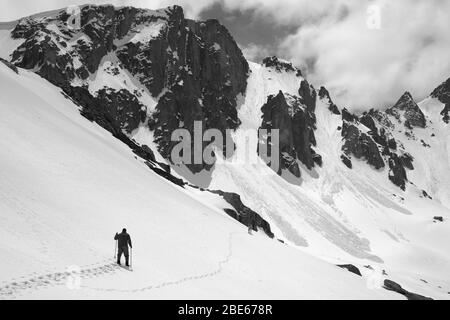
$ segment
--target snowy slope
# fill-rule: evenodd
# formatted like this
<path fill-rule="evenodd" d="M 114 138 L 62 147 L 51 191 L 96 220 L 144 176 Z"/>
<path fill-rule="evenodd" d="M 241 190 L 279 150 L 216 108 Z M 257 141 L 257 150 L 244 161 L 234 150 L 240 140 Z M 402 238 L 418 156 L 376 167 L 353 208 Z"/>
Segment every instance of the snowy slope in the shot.
<path fill-rule="evenodd" d="M 249 236 L 243 226 L 227 216 L 222 209 L 229 206 L 218 197 L 192 189 L 185 190 L 168 182 L 151 171 L 124 145 L 98 126 L 80 116 L 78 108 L 61 94 L 58 89 L 31 72 L 20 69 L 19 75 L 0 63 L 0 190 L 0 254 L 3 258 L 0 275 L 0 299 L 23 298 L 125 298 L 326 298 L 359 298 L 378 299 L 403 297 L 382 289 L 370 290 L 362 278 L 262 235 Z M 130 272 L 113 265 L 114 242 L 112 237 L 123 225 L 128 228 L 134 241 L 133 259 L 134 271 Z M 65 273 L 70 266 L 80 266 L 81 288 L 72 290 L 66 284 L 71 278 Z"/>
<path fill-rule="evenodd" d="M 410 142 L 402 136 L 395 136 L 413 151 L 414 165 L 419 169 L 413 172 L 411 179 L 419 187 L 408 187 L 405 193 L 386 179 L 388 168 L 375 170 L 362 161 L 355 160 L 352 171 L 340 161 L 342 138 L 337 126 L 342 126 L 341 116 L 330 112 L 326 101 L 318 100 L 316 111 L 317 123 L 316 137 L 318 146 L 314 149 L 323 157 L 324 166 L 309 170 L 302 166 L 302 179 L 287 182 L 263 164 L 256 165 L 232 162 L 236 159 L 217 162 L 213 172 L 210 187 L 239 193 L 247 204 L 268 220 L 277 236 L 304 251 L 336 263 L 352 263 L 364 270 L 367 265 L 378 270 L 386 270 L 387 274 L 411 290 L 437 298 L 448 299 L 450 288 L 450 241 L 442 241 L 449 238 L 450 228 L 449 223 L 433 223 L 433 216 L 441 216 L 450 219 L 448 181 L 450 150 L 449 128 L 436 118 L 442 106 L 429 111 L 435 115 L 436 137 L 434 141 L 436 147 L 425 151 L 419 140 Z M 292 73 L 274 71 L 257 64 L 251 63 L 251 73 L 246 94 L 239 109 L 239 117 L 242 122 L 240 129 L 257 129 L 261 124 L 261 108 L 269 94 L 276 94 L 280 90 L 295 95 L 301 80 Z M 437 196 L 435 200 L 424 199 L 421 190 L 425 188 Z M 237 144 L 237 152 L 246 146 Z M 256 143 L 249 148 L 256 153 Z"/>

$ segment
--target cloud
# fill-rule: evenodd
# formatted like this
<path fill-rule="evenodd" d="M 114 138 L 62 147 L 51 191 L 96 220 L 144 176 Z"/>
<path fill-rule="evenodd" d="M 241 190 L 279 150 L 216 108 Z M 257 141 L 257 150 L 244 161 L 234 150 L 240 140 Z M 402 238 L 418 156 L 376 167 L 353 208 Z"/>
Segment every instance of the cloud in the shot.
<path fill-rule="evenodd" d="M 269 47 L 260 45 L 254 43 L 250 43 L 247 45 L 239 45 L 242 51 L 244 56 L 247 60 L 252 61 L 258 62 L 262 60 L 264 58 L 270 55 L 272 51 Z"/>
<path fill-rule="evenodd" d="M 450 76 L 450 21 L 447 16 L 450 11 L 450 1 L 427 1 L 397 0 L 395 1 L 372 1 L 371 5 L 380 7 L 380 29 L 370 29 L 367 24 L 369 16 L 367 12 L 368 6 L 349 5 L 347 14 L 342 20 L 332 14 L 316 22 L 300 27 L 295 34 L 288 36 L 280 46 L 279 52 L 305 68 L 307 74 L 313 83 L 325 84 L 341 105 L 349 106 L 355 109 L 366 109 L 370 107 L 381 107 L 389 105 L 396 101 L 405 90 L 409 90 L 418 99 L 427 96 L 433 88 Z"/>
<path fill-rule="evenodd" d="M 353 109 L 366 109 L 372 107 L 385 107 L 394 103 L 404 91 L 409 90 L 417 100 L 424 98 L 439 84 L 450 76 L 450 20 L 447 15 L 450 10 L 450 1 L 442 0 L 398 0 L 394 1 L 382 0 L 363 1 L 359 0 L 318 0 L 314 1 L 300 0 L 223 0 L 223 6 L 229 10 L 253 10 L 255 19 L 263 19 L 274 25 L 287 25 L 296 26 L 297 30 L 280 41 L 277 54 L 300 65 L 306 75 L 316 86 L 325 84 L 338 104 Z M 256 47 L 250 46 L 247 50 L 248 55 L 256 51 Z"/>

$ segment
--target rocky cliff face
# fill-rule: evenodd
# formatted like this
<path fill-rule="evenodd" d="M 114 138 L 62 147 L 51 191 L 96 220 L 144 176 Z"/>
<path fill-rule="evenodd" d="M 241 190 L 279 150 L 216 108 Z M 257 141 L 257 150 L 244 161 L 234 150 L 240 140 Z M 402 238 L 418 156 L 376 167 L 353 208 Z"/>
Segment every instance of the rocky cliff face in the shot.
<path fill-rule="evenodd" d="M 440 113 L 442 116 L 443 121 L 448 124 L 450 121 L 450 78 L 443 83 L 439 86 L 431 93 L 431 97 L 438 99 L 440 101 L 445 104 L 444 108 Z"/>
<path fill-rule="evenodd" d="M 266 103 L 262 106 L 261 110 L 263 115 L 262 123 L 260 128 L 268 130 L 279 129 L 280 164 L 279 175 L 284 168 L 297 177 L 301 177 L 301 174 L 297 160 L 302 162 L 308 169 L 312 169 L 316 164 L 322 165 L 322 157 L 316 153 L 313 148 L 316 144 L 314 132 L 316 128 L 316 120 L 314 112 L 316 105 L 316 91 L 306 80 L 302 80 L 297 97 L 281 91 L 276 95 L 269 96 Z"/>
<path fill-rule="evenodd" d="M 379 169 L 384 167 L 385 165 L 380 153 L 378 146 L 369 135 L 365 133 L 360 130 L 353 124 L 346 122 L 344 122 L 342 129 L 342 135 L 345 142 L 341 148 L 348 159 L 352 155 L 359 159 L 365 159 L 368 164 L 372 165 L 375 169 Z"/>
<path fill-rule="evenodd" d="M 425 128 L 426 124 L 425 116 L 416 103 L 409 92 L 405 92 L 403 95 L 394 106 L 386 110 L 387 113 L 395 117 L 399 122 L 402 118 L 404 120 L 404 124 L 407 128 L 418 127 Z"/>
<path fill-rule="evenodd" d="M 137 152 L 154 159 L 148 147 L 140 146 L 131 139 L 132 133 L 140 127 L 146 127 L 151 133 L 159 153 L 170 161 L 171 150 L 179 142 L 171 141 L 172 132 L 176 129 L 187 129 L 193 137 L 194 122 L 200 121 L 203 131 L 212 128 L 217 129 L 226 137 L 226 129 L 237 129 L 240 125 L 237 109 L 237 97 L 246 94 L 249 66 L 231 35 L 217 20 L 197 21 L 186 19 L 181 7 L 175 6 L 156 11 L 122 7 L 85 5 L 81 7 L 81 29 L 74 29 L 67 23 L 69 16 L 65 10 L 46 16 L 38 16 L 21 19 L 11 33 L 12 38 L 25 40 L 11 55 L 11 62 L 18 67 L 30 69 L 61 88 L 67 96 L 82 107 L 82 115 L 98 123 Z M 345 108 L 341 109 L 333 102 L 327 89 L 322 86 L 318 92 L 302 77 L 301 71 L 289 62 L 273 56 L 264 59 L 261 66 L 278 74 L 289 74 L 300 83 L 298 90 L 288 92 L 281 90 L 276 94 L 268 96 L 265 104 L 261 106 L 262 116 L 260 129 L 280 129 L 280 172 L 287 170 L 297 177 L 301 176 L 301 165 L 310 170 L 323 163 L 322 157 L 316 151 L 316 103 L 317 97 L 326 102 L 331 113 L 342 117 L 341 133 L 343 141 L 341 159 L 347 167 L 352 168 L 352 158 L 363 159 L 373 168 L 381 171 L 387 166 L 389 180 L 404 190 L 408 180 L 407 172 L 414 169 L 412 157 L 394 136 L 396 130 L 404 133 L 409 139 L 414 140 L 414 127 L 426 128 L 427 121 L 422 111 L 407 91 L 395 105 L 385 111 L 371 110 L 362 114 L 353 114 Z M 445 103 L 441 114 L 444 122 L 450 122 L 450 78 L 432 92 L 432 96 Z M 212 168 L 212 164 L 195 163 L 192 157 L 187 167 L 193 173 Z M 223 153 L 226 157 L 233 153 L 233 145 L 230 150 L 224 148 Z M 211 142 L 201 142 L 202 151 Z M 192 140 L 191 147 L 196 149 Z"/>
<path fill-rule="evenodd" d="M 22 19 L 12 32 L 13 38 L 26 40 L 13 54 L 12 62 L 18 66 L 29 69 L 37 69 L 37 73 L 64 90 L 72 99 L 90 102 L 83 105 L 86 114 L 97 114 L 110 119 L 114 126 L 130 133 L 143 123 L 148 123 L 154 132 L 159 151 L 164 157 L 169 158 L 174 143 L 170 141 L 172 131 L 182 127 L 192 133 L 194 121 L 201 121 L 204 129 L 215 128 L 223 132 L 227 129 L 236 129 L 240 124 L 236 109 L 236 96 L 245 93 L 248 65 L 231 35 L 217 20 L 210 20 L 199 22 L 185 19 L 182 8 L 175 5 L 164 10 L 152 11 L 129 7 L 117 8 L 110 6 L 83 6 L 81 12 L 81 30 L 73 30 L 65 23 L 69 17 L 65 10 L 52 17 Z M 92 88 L 93 78 L 97 77 L 100 72 L 118 76 L 123 72 L 130 75 L 128 81 L 138 83 L 135 89 L 124 80 L 123 88 Z M 157 103 L 153 111 L 139 98 L 147 92 Z M 189 166 L 194 173 L 208 166 L 202 163 Z M 112 62 L 111 68 L 104 68 L 105 61 Z"/>
<path fill-rule="evenodd" d="M 321 87 L 318 94 L 320 99 L 326 99 L 328 102 L 329 107 L 328 108 L 333 114 L 340 115 L 341 113 L 338 108 L 334 103 L 332 100 L 328 91 L 325 87 Z"/>
<path fill-rule="evenodd" d="M 409 93 L 405 93 L 394 106 L 384 111 L 375 110 L 373 109 L 358 116 L 347 111 L 343 110 L 342 114 L 343 124 L 342 128 L 343 144 L 342 148 L 343 152 L 341 159 L 347 167 L 352 168 L 351 156 L 364 160 L 376 169 L 381 169 L 388 165 L 388 177 L 390 181 L 405 191 L 407 180 L 407 170 L 414 170 L 413 162 L 413 158 L 407 151 L 401 143 L 397 141 L 393 133 L 398 130 L 397 123 L 405 127 L 399 131 L 403 133 L 410 139 L 415 139 L 413 132 L 413 127 L 420 127 L 422 128 L 426 126 L 426 120 L 424 115 Z"/>

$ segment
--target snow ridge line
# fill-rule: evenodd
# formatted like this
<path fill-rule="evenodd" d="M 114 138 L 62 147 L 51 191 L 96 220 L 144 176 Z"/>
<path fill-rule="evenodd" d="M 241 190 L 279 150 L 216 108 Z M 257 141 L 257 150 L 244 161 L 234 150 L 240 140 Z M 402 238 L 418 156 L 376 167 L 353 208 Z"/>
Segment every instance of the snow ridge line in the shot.
<path fill-rule="evenodd" d="M 232 241 L 234 236 L 242 232 L 231 232 L 228 237 L 228 252 L 226 257 L 222 260 L 218 262 L 218 266 L 216 270 L 206 273 L 194 276 L 188 276 L 175 281 L 169 281 L 158 284 L 146 286 L 140 288 L 132 289 L 125 289 L 103 288 L 84 286 L 82 284 L 81 288 L 97 291 L 110 292 L 134 293 L 147 291 L 155 289 L 159 289 L 170 286 L 179 285 L 189 281 L 193 281 L 216 276 L 223 271 L 223 266 L 227 264 L 230 260 L 233 254 L 232 249 Z"/>

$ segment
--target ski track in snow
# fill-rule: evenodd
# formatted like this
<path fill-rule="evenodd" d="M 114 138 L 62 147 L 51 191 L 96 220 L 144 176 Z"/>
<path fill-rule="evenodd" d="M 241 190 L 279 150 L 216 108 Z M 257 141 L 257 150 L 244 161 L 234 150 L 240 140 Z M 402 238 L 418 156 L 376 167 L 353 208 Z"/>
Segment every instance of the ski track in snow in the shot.
<path fill-rule="evenodd" d="M 223 271 L 223 266 L 229 262 L 233 254 L 232 249 L 232 241 L 234 236 L 241 232 L 233 232 L 229 234 L 228 241 L 228 252 L 226 257 L 222 260 L 218 262 L 218 266 L 215 270 L 205 273 L 198 275 L 193 275 L 182 278 L 178 280 L 162 282 L 162 283 L 145 286 L 139 288 L 131 289 L 100 288 L 99 287 L 81 286 L 81 288 L 93 290 L 97 291 L 110 292 L 114 292 L 133 293 L 147 291 L 155 289 L 159 289 L 170 286 L 174 286 L 182 284 L 186 282 L 198 280 L 213 277 L 217 275 Z"/>
<path fill-rule="evenodd" d="M 63 285 L 67 283 L 70 276 L 78 276 L 82 279 L 94 278 L 120 271 L 129 271 L 112 262 L 104 264 L 100 263 L 87 265 L 80 269 L 80 272 L 70 272 L 68 271 L 43 274 L 30 277 L 24 276 L 17 280 L 13 279 L 13 281 L 9 282 L 4 281 L 0 287 L 0 300 L 10 299 L 15 298 L 23 292 L 27 290 L 32 290 L 36 291 L 43 288 L 52 286 Z M 223 271 L 223 266 L 229 262 L 232 255 L 232 241 L 234 236 L 241 232 L 231 232 L 228 238 L 228 252 L 226 257 L 222 260 L 218 262 L 218 267 L 212 271 L 198 275 L 192 275 L 173 281 L 168 281 L 157 284 L 148 285 L 139 288 L 131 289 L 104 288 L 81 285 L 79 288 L 97 291 L 110 292 L 134 293 L 163 288 L 169 286 L 179 285 L 185 282 L 199 280 L 216 276 Z M 111 260 L 107 259 L 104 262 Z"/>
<path fill-rule="evenodd" d="M 71 272 L 67 271 L 61 272 L 48 273 L 40 275 L 35 275 L 31 277 L 24 276 L 19 278 L 20 280 L 13 279 L 13 281 L 9 282 L 4 281 L 0 287 L 0 299 L 9 299 L 17 297 L 21 293 L 26 290 L 38 290 L 45 287 L 65 284 L 70 276 L 79 276 L 83 279 L 97 277 L 106 274 L 112 273 L 121 270 L 116 264 L 111 262 L 106 264 L 103 262 L 111 260 L 107 259 L 101 263 L 87 265 L 81 268 L 80 272 Z"/>

